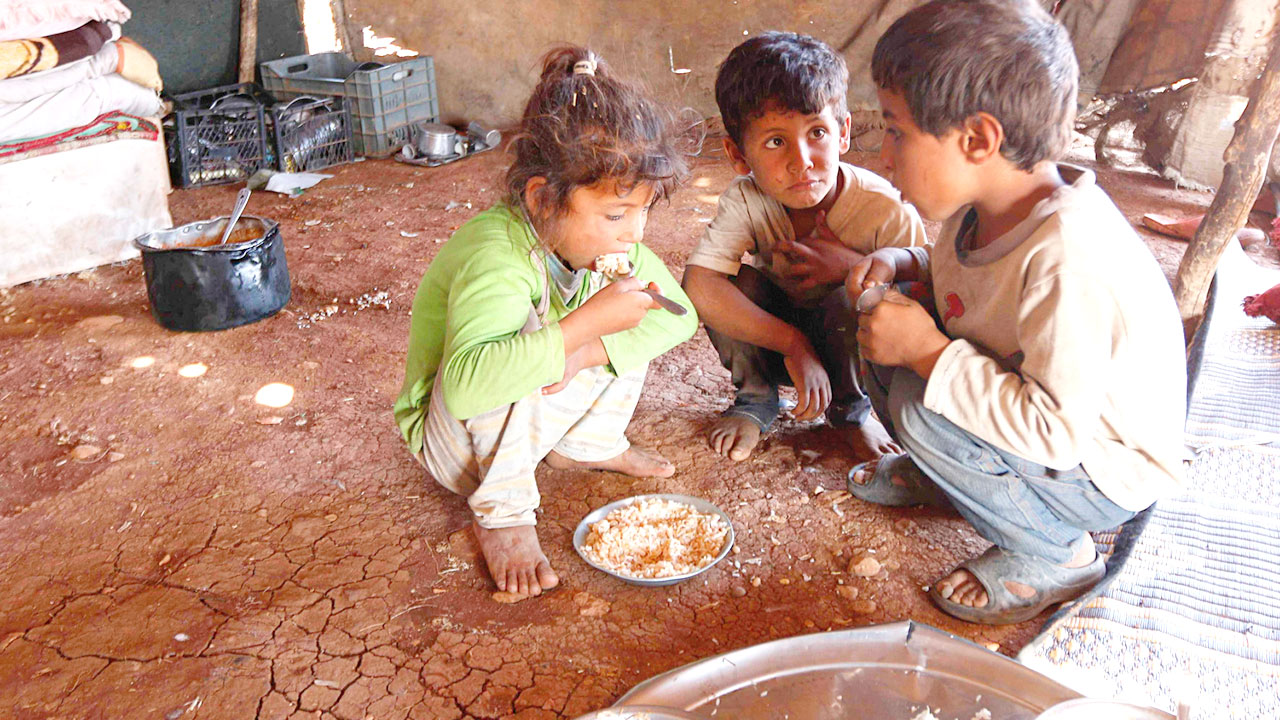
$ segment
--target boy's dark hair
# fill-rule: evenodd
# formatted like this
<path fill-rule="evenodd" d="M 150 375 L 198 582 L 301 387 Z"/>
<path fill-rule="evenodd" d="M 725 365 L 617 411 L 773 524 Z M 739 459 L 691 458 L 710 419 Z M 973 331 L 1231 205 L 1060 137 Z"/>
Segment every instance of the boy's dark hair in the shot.
<path fill-rule="evenodd" d="M 977 112 L 988 112 L 1002 124 L 1004 133 L 1002 156 L 1027 172 L 1039 161 L 1058 159 L 1070 146 L 1078 89 L 1078 64 L 1067 32 L 1051 15 L 1031 0 L 934 0 L 904 14 L 881 37 L 874 50 L 871 67 L 873 80 L 879 87 L 902 95 L 916 125 L 936 137 L 961 126 Z"/>
<path fill-rule="evenodd" d="M 652 183 L 658 199 L 669 195 L 689 174 L 686 153 L 670 113 L 660 108 L 639 89 L 615 77 L 602 59 L 589 49 L 576 46 L 560 46 L 547 53 L 542 60 L 541 77 L 525 107 L 521 123 L 508 148 L 515 157 L 505 177 L 507 199 L 513 206 L 522 207 L 526 182 L 533 177 L 546 177 L 546 186 L 539 198 L 546 209 L 544 221 L 564 214 L 572 189 L 615 178 L 626 189 L 641 183 Z"/>
<path fill-rule="evenodd" d="M 715 84 L 716 99 L 727 134 L 734 143 L 741 146 L 745 127 L 752 118 L 762 116 L 773 102 L 781 109 L 808 114 L 820 113 L 827 105 L 832 107 L 838 120 L 842 122 L 847 115 L 848 70 L 844 58 L 825 43 L 813 37 L 792 32 L 770 31 L 752 37 L 735 47 L 720 65 Z"/>

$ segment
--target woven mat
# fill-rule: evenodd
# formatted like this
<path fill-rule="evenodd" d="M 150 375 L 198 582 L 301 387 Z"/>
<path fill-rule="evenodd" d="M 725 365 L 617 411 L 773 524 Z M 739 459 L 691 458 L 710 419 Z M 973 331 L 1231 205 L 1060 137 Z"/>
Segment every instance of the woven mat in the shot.
<path fill-rule="evenodd" d="M 1186 434 L 1188 444 L 1195 448 L 1241 445 L 1261 446 L 1280 453 L 1280 328 L 1266 318 L 1249 318 L 1241 309 L 1242 297 L 1259 293 L 1280 283 L 1280 272 L 1257 267 L 1234 240 L 1223 255 L 1216 274 L 1214 295 L 1201 336 L 1196 339 L 1201 358 L 1190 400 Z"/>
<path fill-rule="evenodd" d="M 1164 500 L 1105 540 L 1114 545 L 1106 581 L 1079 601 L 1060 610 L 1018 656 L 1022 662 L 1089 696 L 1120 698 L 1173 712 L 1179 700 L 1193 704 L 1196 719 L 1280 717 L 1280 442 L 1280 332 L 1269 322 L 1246 318 L 1240 310 L 1240 299 L 1280 283 L 1280 273 L 1257 268 L 1234 243 L 1218 269 L 1209 320 L 1192 348 L 1193 383 L 1186 438 L 1197 453 L 1188 470 L 1188 492 L 1180 497 Z"/>

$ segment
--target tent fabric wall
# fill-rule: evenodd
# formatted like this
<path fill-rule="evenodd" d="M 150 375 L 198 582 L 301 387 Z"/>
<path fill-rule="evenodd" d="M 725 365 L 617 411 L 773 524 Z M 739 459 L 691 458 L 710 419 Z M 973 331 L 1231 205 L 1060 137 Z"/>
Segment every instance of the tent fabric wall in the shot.
<path fill-rule="evenodd" d="M 1071 35 L 1080 67 L 1080 107 L 1085 106 L 1097 92 L 1114 54 L 1130 24 L 1132 16 L 1143 0 L 1071 0 L 1060 7 L 1059 18 Z"/>
<path fill-rule="evenodd" d="M 125 32 L 148 49 L 156 59 L 168 94 L 177 94 L 234 83 L 237 79 L 239 44 L 239 0 L 211 0 L 196 2 L 189 0 L 126 0 L 133 14 Z M 306 47 L 296 0 L 259 0 L 258 62 L 306 53 Z"/>
<path fill-rule="evenodd" d="M 1165 86 L 1186 78 L 1198 77 L 1204 64 L 1205 50 L 1220 20 L 1226 0 L 1141 0 L 1125 34 L 1112 55 L 1097 90 L 1102 93 L 1119 93 Z"/>
<path fill-rule="evenodd" d="M 1223 176 L 1223 152 L 1234 136 L 1236 122 L 1243 112 L 1267 57 L 1277 28 L 1278 3 L 1253 0 L 1232 0 L 1223 7 L 1206 48 L 1198 83 L 1193 87 L 1186 109 L 1180 116 L 1176 133 L 1165 163 L 1164 173 L 1185 185 L 1204 187 L 1217 187 Z"/>

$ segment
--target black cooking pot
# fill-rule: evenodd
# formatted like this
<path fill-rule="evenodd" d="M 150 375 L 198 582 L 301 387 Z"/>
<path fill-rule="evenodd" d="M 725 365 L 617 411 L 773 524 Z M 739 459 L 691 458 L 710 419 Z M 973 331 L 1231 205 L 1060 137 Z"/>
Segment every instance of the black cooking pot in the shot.
<path fill-rule="evenodd" d="M 147 290 L 153 316 L 165 328 L 181 331 L 204 331 L 221 330 L 254 322 L 273 315 L 286 305 L 292 293 L 282 239 L 276 222 L 258 217 L 241 216 L 226 244 L 218 243 L 229 217 L 214 218 L 140 236 L 132 242 L 141 251 Z"/>

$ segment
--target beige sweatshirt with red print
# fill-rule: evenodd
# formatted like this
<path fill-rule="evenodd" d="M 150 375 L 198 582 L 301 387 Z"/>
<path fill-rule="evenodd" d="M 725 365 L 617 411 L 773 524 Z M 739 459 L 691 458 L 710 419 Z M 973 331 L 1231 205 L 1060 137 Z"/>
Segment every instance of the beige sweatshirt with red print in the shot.
<path fill-rule="evenodd" d="M 1059 171 L 1068 184 L 1038 204 L 1026 220 L 985 248 L 968 250 L 976 215 L 966 208 L 946 223 L 936 247 L 911 249 L 932 284 L 938 310 L 950 338 L 927 383 L 923 404 L 972 434 L 1019 457 L 1059 470 L 1082 465 L 1099 489 L 1115 503 L 1134 512 L 1179 489 L 1183 479 L 1186 368 L 1182 329 L 1170 287 L 1155 259 L 1088 170 L 1060 164 Z"/>

